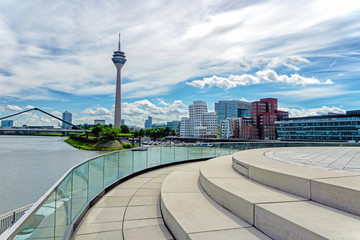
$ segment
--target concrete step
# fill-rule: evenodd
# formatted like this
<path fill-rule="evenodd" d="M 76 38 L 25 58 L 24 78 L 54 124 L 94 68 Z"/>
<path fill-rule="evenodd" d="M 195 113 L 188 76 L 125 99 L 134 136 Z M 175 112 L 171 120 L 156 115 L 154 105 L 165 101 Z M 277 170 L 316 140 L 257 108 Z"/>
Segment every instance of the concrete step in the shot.
<path fill-rule="evenodd" d="M 164 221 L 167 227 L 176 239 L 180 240 L 184 239 L 225 239 L 271 239 L 241 219 L 219 205 L 206 194 L 202 189 L 199 183 L 199 173 L 200 163 L 178 169 L 170 174 L 164 181 L 161 188 L 161 209 Z"/>
<path fill-rule="evenodd" d="M 265 156 L 265 152 L 273 150 L 274 149 L 256 149 L 234 153 L 232 159 L 232 164 L 233 168 L 244 176 L 261 184 L 311 200 L 360 216 L 360 176 L 356 174 L 352 174 L 344 172 L 329 171 L 327 170 L 286 163 L 271 159 Z"/>
<path fill-rule="evenodd" d="M 219 204 L 250 224 L 254 226 L 255 218 L 255 204 L 280 202 L 301 201 L 306 200 L 306 199 L 271 188 L 263 185 L 251 180 L 235 171 L 232 167 L 232 156 L 225 156 L 209 160 L 203 163 L 200 168 L 200 182 L 202 187 L 209 196 Z"/>
<path fill-rule="evenodd" d="M 287 239 L 309 239 L 313 240 L 322 239 L 330 239 L 349 240 L 360 239 L 360 217 L 346 212 L 342 211 L 311 201 L 301 201 L 297 202 L 286 202 L 280 203 L 258 204 L 255 205 L 255 227 L 274 239 L 284 240 Z"/>
<path fill-rule="evenodd" d="M 208 195 L 222 206 L 254 226 L 259 230 L 274 239 L 360 239 L 360 217 L 346 212 L 342 211 L 290 194 L 263 185 L 249 179 L 233 170 L 231 157 L 227 156 L 217 158 L 204 162 L 200 167 L 200 183 Z"/>

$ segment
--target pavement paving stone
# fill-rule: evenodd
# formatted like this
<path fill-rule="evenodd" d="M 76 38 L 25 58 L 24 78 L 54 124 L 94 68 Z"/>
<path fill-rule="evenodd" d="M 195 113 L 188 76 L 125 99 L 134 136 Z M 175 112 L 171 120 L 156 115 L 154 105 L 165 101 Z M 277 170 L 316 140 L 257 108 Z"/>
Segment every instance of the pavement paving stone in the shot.
<path fill-rule="evenodd" d="M 161 185 L 167 175 L 178 168 L 177 166 L 157 170 L 143 174 L 122 183 L 103 196 L 86 215 L 78 228 L 75 237 L 76 240 L 90 239 L 123 239 L 128 240 L 151 239 L 173 239 L 172 235 L 168 231 L 162 219 L 160 208 L 160 191 Z"/>
<path fill-rule="evenodd" d="M 123 235 L 122 231 L 109 231 L 105 232 L 101 232 L 90 234 L 86 234 L 76 235 L 75 240 L 116 240 L 123 239 Z"/>
<path fill-rule="evenodd" d="M 86 223 L 81 225 L 77 232 L 77 235 L 86 234 L 90 234 L 100 232 L 115 231 L 122 230 L 123 223 L 120 221 L 118 222 L 114 222 L 98 223 Z"/>

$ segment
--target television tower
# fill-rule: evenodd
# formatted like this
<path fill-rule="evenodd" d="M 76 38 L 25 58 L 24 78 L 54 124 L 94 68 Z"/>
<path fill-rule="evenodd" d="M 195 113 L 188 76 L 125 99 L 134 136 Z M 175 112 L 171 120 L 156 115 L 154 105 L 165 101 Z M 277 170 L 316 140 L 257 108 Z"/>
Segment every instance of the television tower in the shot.
<path fill-rule="evenodd" d="M 121 125 L 121 70 L 126 61 L 126 57 L 124 52 L 121 51 L 120 36 L 120 32 L 119 34 L 118 50 L 114 52 L 112 59 L 113 62 L 117 70 L 116 85 L 115 104 L 115 113 L 114 126 L 116 127 L 120 127 Z"/>

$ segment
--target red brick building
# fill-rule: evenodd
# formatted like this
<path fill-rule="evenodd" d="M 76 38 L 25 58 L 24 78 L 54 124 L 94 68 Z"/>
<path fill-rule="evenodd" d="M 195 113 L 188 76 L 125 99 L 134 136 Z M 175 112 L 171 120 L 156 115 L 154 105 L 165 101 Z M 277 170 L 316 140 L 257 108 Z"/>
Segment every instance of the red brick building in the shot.
<path fill-rule="evenodd" d="M 239 129 L 239 134 L 240 138 L 251 139 L 277 139 L 275 124 L 275 120 L 276 121 L 288 118 L 288 112 L 278 110 L 278 100 L 275 98 L 265 98 L 258 101 L 251 102 L 250 118 L 241 118 Z"/>

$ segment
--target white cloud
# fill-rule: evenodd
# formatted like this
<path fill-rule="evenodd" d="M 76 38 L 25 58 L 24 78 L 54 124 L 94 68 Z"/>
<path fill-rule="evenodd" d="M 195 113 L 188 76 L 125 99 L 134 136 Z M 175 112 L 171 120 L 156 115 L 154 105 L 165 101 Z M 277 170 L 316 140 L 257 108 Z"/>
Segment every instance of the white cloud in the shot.
<path fill-rule="evenodd" d="M 329 79 L 322 81 L 314 77 L 308 78 L 301 76 L 300 75 L 296 73 L 291 75 L 290 77 L 286 75 L 281 75 L 279 76 L 274 70 L 270 69 L 269 70 L 259 71 L 256 74 L 258 77 L 268 82 L 281 82 L 290 84 L 303 85 L 303 86 L 310 85 L 324 85 L 322 84 L 329 85 L 334 84 L 334 82 Z"/>
<path fill-rule="evenodd" d="M 159 105 L 167 106 L 171 104 L 167 103 L 162 99 L 157 99 L 159 103 Z"/>
<path fill-rule="evenodd" d="M 279 110 L 281 110 L 289 112 L 289 117 L 298 117 L 309 116 L 326 115 L 329 113 L 334 113 L 345 114 L 346 112 L 347 111 L 338 107 L 331 107 L 323 106 L 319 108 L 303 108 L 299 109 L 293 108 L 279 108 Z"/>
<path fill-rule="evenodd" d="M 15 105 L 7 105 L 6 108 L 7 110 L 12 111 L 21 111 L 24 110 L 20 107 Z"/>
<path fill-rule="evenodd" d="M 172 103 L 165 106 L 157 106 L 148 100 L 143 98 L 143 100 L 132 102 L 134 103 L 122 102 L 122 116 L 126 121 L 127 124 L 140 126 L 143 127 L 144 123 L 148 116 L 153 116 L 153 123 L 164 123 L 175 120 L 179 120 L 188 114 L 187 106 L 183 104 L 181 100 L 177 100 Z"/>
<path fill-rule="evenodd" d="M 35 108 L 35 107 L 31 105 L 27 105 L 27 106 L 23 108 L 28 109 L 30 109 Z"/>
<path fill-rule="evenodd" d="M 62 118 L 62 113 L 58 111 L 52 111 L 51 114 L 59 118 Z"/>
<path fill-rule="evenodd" d="M 102 107 L 99 107 L 94 110 L 90 108 L 88 108 L 82 111 L 83 114 L 86 114 L 92 116 L 110 115 L 112 115 L 112 112 L 111 111 L 107 109 Z"/>
<path fill-rule="evenodd" d="M 304 85 L 302 86 L 311 85 L 330 85 L 335 83 L 329 79 L 323 81 L 318 79 L 314 77 L 309 78 L 301 76 L 298 74 L 292 74 L 290 77 L 286 75 L 278 75 L 274 70 L 270 69 L 269 70 L 259 71 L 256 74 L 256 76 L 246 74 L 240 75 L 230 75 L 228 78 L 215 76 L 210 77 L 199 80 L 194 80 L 190 82 L 185 83 L 191 86 L 197 87 L 202 89 L 208 85 L 209 87 L 216 86 L 220 88 L 226 88 L 224 89 L 234 88 L 238 86 L 243 86 L 248 85 L 270 83 L 283 83 L 299 85 Z"/>
<path fill-rule="evenodd" d="M 262 64 L 267 64 L 270 70 L 280 65 L 298 71 L 305 60 L 287 56 L 298 56 L 305 52 L 309 53 L 329 47 L 342 46 L 345 39 L 359 32 L 358 20 L 358 12 L 360 5 L 357 1 L 333 1 L 317 0 L 304 2 L 275 0 L 246 3 L 238 1 L 194 1 L 190 3 L 179 1 L 153 1 L 145 3 L 134 1 L 109 1 L 105 3 L 92 1 L 85 5 L 70 1 L 62 1 L 55 5 L 47 1 L 27 2 L 29 1 L 1 1 L 0 30 L 0 81 L 1 97 L 47 100 L 54 97 L 52 91 L 61 91 L 69 94 L 88 95 L 114 94 L 115 69 L 110 59 L 112 51 L 116 49 L 116 33 L 120 28 L 123 33 L 122 46 L 128 57 L 128 61 L 123 68 L 123 77 L 127 79 L 123 86 L 123 92 L 127 97 L 138 98 L 168 93 L 179 83 L 198 76 L 223 75 L 240 70 L 247 71 Z M 26 21 L 18 22 L 18 16 L 27 16 Z M 351 66 L 357 66 L 357 61 L 352 61 Z M 1 70 L 6 70 L 7 74 L 1 74 Z M 232 83 L 223 83 L 228 87 Z M 21 61 L 17 58 L 21 53 Z"/>
<path fill-rule="evenodd" d="M 311 62 L 307 59 L 300 56 L 288 56 L 286 57 L 276 57 L 272 59 L 270 59 L 270 61 L 266 67 L 266 69 L 272 69 L 277 68 L 283 66 L 287 67 L 293 70 L 298 71 L 301 69 L 295 65 L 298 65 L 306 63 L 310 63 Z"/>
<path fill-rule="evenodd" d="M 271 92 L 266 92 L 266 94 L 286 96 L 291 96 L 291 98 L 301 100 L 306 100 L 317 99 L 334 97 L 343 95 L 358 94 L 360 93 L 360 91 L 358 90 L 348 90 L 344 89 L 340 86 L 335 85 L 333 86 L 311 87 L 303 88 L 305 89 L 287 91 Z"/>
<path fill-rule="evenodd" d="M 245 74 L 241 75 L 230 75 L 228 78 L 215 76 L 204 78 L 201 80 L 194 80 L 190 82 L 185 83 L 191 86 L 196 87 L 203 89 L 207 84 L 210 87 L 215 86 L 226 89 L 233 88 L 239 86 L 243 86 L 248 85 L 257 84 L 260 82 L 259 78 L 251 75 Z"/>
<path fill-rule="evenodd" d="M 188 114 L 187 106 L 183 104 L 181 100 L 177 100 L 173 101 L 173 103 L 165 105 L 160 104 L 156 105 L 148 99 L 143 99 L 131 103 L 127 102 L 122 102 L 122 119 L 125 119 L 125 123 L 129 125 L 135 125 L 143 127 L 144 123 L 148 116 L 153 116 L 153 123 L 165 123 L 168 121 L 179 120 Z M 74 119 L 75 124 L 92 123 L 95 119 L 104 118 L 107 120 L 107 123 L 113 123 L 113 116 L 111 111 L 105 108 L 101 107 L 96 107 L 92 108 L 88 108 L 82 111 L 82 113 L 88 116 L 81 116 Z"/>

